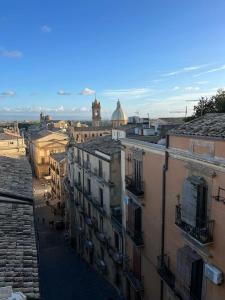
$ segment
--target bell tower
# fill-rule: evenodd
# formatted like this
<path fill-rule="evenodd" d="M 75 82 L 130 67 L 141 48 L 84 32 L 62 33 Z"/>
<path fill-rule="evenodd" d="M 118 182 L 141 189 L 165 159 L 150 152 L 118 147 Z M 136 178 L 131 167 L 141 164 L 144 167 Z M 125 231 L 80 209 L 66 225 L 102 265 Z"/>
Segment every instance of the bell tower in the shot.
<path fill-rule="evenodd" d="M 101 122 L 101 107 L 100 103 L 96 98 L 95 100 L 92 104 L 92 127 L 99 127 Z"/>

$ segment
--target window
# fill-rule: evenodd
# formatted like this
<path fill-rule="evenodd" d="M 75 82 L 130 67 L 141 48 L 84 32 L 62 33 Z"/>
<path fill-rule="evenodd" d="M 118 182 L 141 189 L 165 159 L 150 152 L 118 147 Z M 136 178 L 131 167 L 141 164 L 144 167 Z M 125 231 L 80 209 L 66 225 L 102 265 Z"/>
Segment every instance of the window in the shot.
<path fill-rule="evenodd" d="M 120 247 L 118 246 L 120 246 L 119 239 L 119 234 L 118 233 L 114 231 L 114 242 L 115 248 L 118 252 Z"/>
<path fill-rule="evenodd" d="M 205 181 L 202 177 L 195 176 L 191 176 L 186 179 L 183 184 L 183 187 L 181 201 L 181 217 L 182 221 L 194 227 L 204 227 L 207 220 L 207 187 Z"/>
<path fill-rule="evenodd" d="M 103 207 L 103 189 L 101 188 L 99 188 L 99 192 L 100 202 L 101 207 Z"/>
<path fill-rule="evenodd" d="M 100 216 L 100 231 L 103 232 L 103 218 L 104 217 Z"/>
<path fill-rule="evenodd" d="M 89 154 L 87 154 L 87 160 L 89 163 L 90 159 Z"/>
<path fill-rule="evenodd" d="M 81 157 L 79 148 L 77 153 L 78 157 L 78 161 L 80 164 Z"/>
<path fill-rule="evenodd" d="M 201 257 L 193 250 L 188 246 L 184 246 L 177 251 L 177 269 L 178 279 L 176 284 L 177 288 L 181 295 L 185 299 L 189 298 L 197 300 L 201 300 L 202 289 L 203 267 L 203 261 Z"/>
<path fill-rule="evenodd" d="M 102 162 L 103 161 L 99 160 L 99 174 L 98 174 L 101 178 L 103 174 L 102 166 Z"/>
<path fill-rule="evenodd" d="M 141 233 L 142 229 L 142 214 L 141 207 L 139 206 L 130 199 L 129 198 L 128 207 L 128 215 L 127 224 L 128 230 L 129 230 L 133 233 Z"/>
<path fill-rule="evenodd" d="M 79 171 L 78 176 L 78 183 L 81 184 L 81 175 Z"/>
<path fill-rule="evenodd" d="M 92 218 L 91 217 L 91 206 L 89 202 L 88 204 L 88 217 Z"/>
<path fill-rule="evenodd" d="M 91 182 L 89 178 L 87 180 L 87 186 L 88 194 L 91 194 Z"/>

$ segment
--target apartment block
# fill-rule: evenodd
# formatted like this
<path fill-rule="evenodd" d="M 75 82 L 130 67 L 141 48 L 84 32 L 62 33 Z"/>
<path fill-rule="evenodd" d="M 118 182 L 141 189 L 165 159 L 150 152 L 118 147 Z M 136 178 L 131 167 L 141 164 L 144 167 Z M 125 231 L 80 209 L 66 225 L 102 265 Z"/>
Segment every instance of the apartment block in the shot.
<path fill-rule="evenodd" d="M 60 153 L 51 153 L 50 156 L 50 166 L 51 186 L 51 204 L 56 205 L 60 208 L 63 201 L 64 203 L 64 194 L 63 196 L 64 190 L 64 178 L 66 171 L 66 154 L 67 153 L 64 152 Z"/>
<path fill-rule="evenodd" d="M 126 281 L 126 299 L 161 299 L 207 300 L 216 299 L 220 300 L 225 299 L 225 286 L 224 282 L 225 262 L 223 253 L 225 248 L 225 231 L 224 227 L 225 213 L 224 205 L 225 201 L 225 144 L 224 140 L 225 134 L 224 126 L 225 122 L 225 114 L 209 114 L 185 124 L 171 131 L 167 137 L 165 146 L 127 138 L 122 140 L 123 149 L 121 154 L 122 158 L 123 198 L 123 226 L 125 230 L 125 243 L 124 250 L 128 263 L 125 269 Z"/>
<path fill-rule="evenodd" d="M 68 160 L 68 177 L 65 181 L 65 188 L 68 194 L 66 206 L 66 219 L 69 226 L 70 238 L 77 252 L 82 257 L 91 265 L 95 268 L 122 293 L 123 289 L 123 236 L 122 221 L 121 198 L 121 146 L 119 141 L 113 141 L 111 137 L 100 137 L 83 143 L 77 144 L 72 141 L 68 146 L 67 152 Z"/>

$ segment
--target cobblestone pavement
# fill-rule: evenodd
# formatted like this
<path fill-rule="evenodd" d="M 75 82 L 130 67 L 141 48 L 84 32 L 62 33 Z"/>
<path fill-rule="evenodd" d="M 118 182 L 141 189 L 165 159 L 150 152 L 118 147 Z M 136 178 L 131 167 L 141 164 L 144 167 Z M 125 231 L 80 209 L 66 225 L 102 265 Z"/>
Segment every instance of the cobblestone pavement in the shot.
<path fill-rule="evenodd" d="M 74 251 L 64 240 L 63 233 L 49 227 L 48 221 L 51 217 L 51 212 L 49 207 L 36 208 L 36 219 L 39 218 L 38 227 L 39 239 L 40 275 L 41 291 L 43 300 L 121 300 L 114 288 L 99 274 L 78 257 Z M 45 219 L 45 224 L 42 223 L 43 216 Z"/>

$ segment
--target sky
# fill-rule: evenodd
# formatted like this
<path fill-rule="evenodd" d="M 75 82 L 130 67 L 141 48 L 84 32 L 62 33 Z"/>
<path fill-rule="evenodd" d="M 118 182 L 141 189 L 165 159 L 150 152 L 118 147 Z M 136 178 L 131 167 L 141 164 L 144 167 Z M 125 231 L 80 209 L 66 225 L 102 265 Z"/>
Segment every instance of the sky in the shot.
<path fill-rule="evenodd" d="M 225 88 L 225 41 L 224 37 L 225 27 L 225 0 L 82 0 L 0 0 L 0 119 L 10 116 L 37 118 L 41 110 L 55 117 L 69 116 L 79 120 L 91 118 L 91 102 L 97 97 L 101 102 L 103 118 L 109 119 L 116 106 L 117 99 L 120 99 L 123 108 L 128 116 L 135 115 L 152 118 L 161 117 L 183 116 L 187 105 L 188 116 L 192 114 L 192 107 L 198 102 L 186 100 L 197 100 L 202 96 L 211 96 L 220 88 Z"/>

